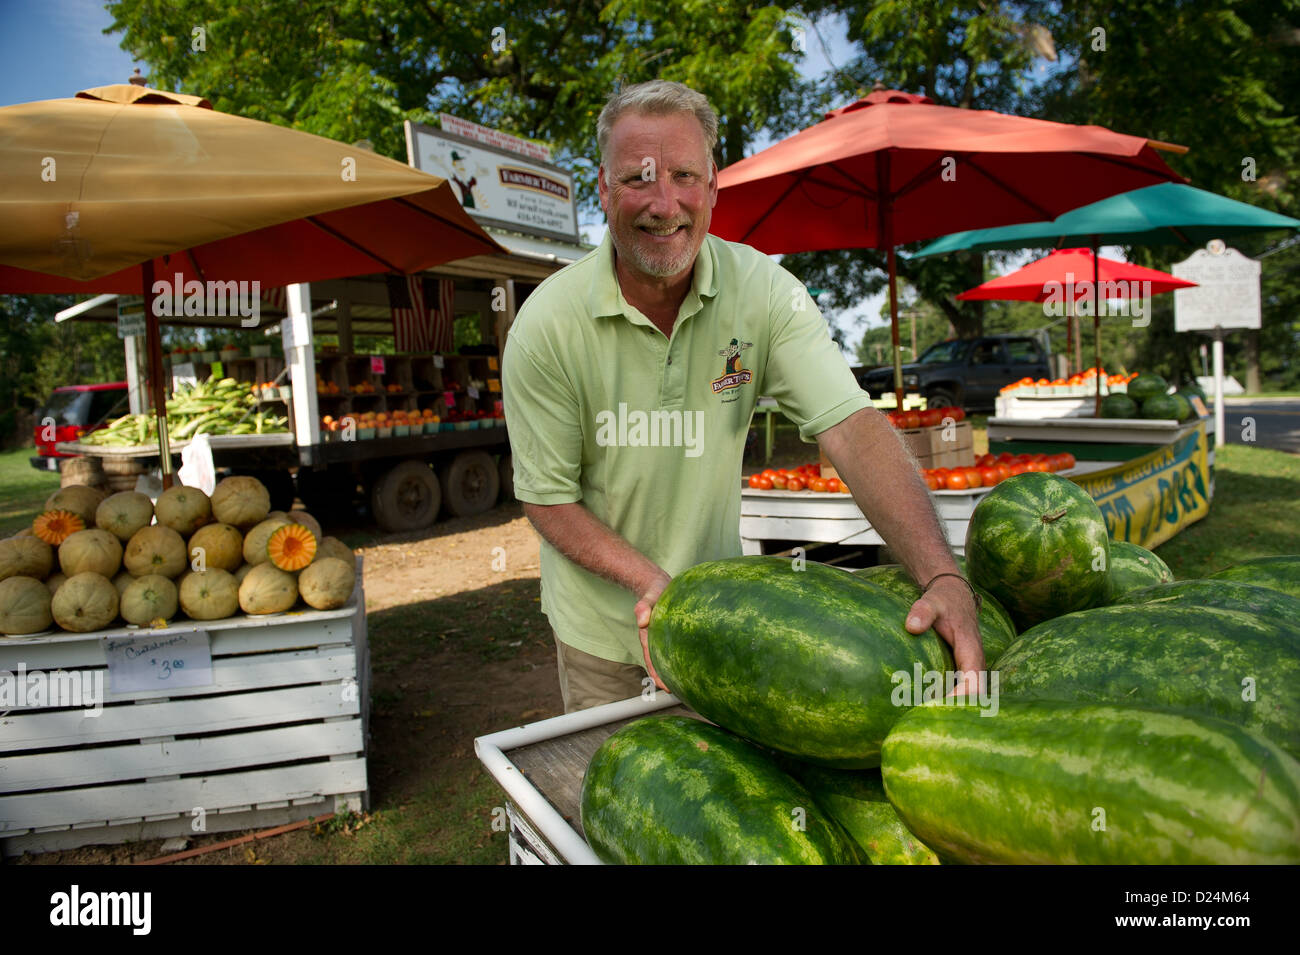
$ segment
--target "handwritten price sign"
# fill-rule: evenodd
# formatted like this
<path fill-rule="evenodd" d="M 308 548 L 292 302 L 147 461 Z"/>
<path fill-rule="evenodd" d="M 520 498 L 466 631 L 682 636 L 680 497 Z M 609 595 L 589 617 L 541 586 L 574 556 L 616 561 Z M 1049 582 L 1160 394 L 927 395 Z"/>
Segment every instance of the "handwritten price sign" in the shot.
<path fill-rule="evenodd" d="M 200 630 L 188 633 L 166 633 L 159 635 L 105 638 L 105 652 L 108 664 L 110 689 L 111 694 L 167 689 L 173 687 L 195 687 L 212 685 L 213 681 L 209 633 Z"/>

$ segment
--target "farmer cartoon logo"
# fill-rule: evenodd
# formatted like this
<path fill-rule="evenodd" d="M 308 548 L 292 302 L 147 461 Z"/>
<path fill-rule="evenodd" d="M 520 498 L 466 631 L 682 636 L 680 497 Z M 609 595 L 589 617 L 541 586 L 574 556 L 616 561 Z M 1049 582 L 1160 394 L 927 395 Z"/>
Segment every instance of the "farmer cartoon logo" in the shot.
<path fill-rule="evenodd" d="M 752 382 L 752 372 L 743 368 L 741 361 L 741 354 L 743 350 L 753 347 L 753 343 L 739 341 L 733 337 L 729 345 L 720 350 L 718 354 L 725 359 L 724 374 L 711 382 L 712 391 L 716 394 Z"/>

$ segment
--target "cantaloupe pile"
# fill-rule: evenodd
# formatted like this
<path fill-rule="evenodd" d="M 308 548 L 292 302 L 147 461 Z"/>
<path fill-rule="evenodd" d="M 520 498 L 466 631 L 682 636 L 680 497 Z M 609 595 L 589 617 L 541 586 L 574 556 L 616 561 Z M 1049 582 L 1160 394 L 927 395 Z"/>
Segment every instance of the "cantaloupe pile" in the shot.
<path fill-rule="evenodd" d="M 222 479 L 210 498 L 199 489 L 175 485 L 154 502 L 140 493 L 124 492 L 107 496 L 91 487 L 67 486 L 52 494 L 29 528 L 0 543 L 0 636 L 19 636 L 50 631 L 91 632 L 125 625 L 162 626 L 176 619 L 213 620 L 246 614 L 270 614 L 295 608 L 336 609 L 349 602 L 355 582 L 355 556 L 338 538 L 322 536 L 320 524 L 307 512 L 271 512 L 268 490 L 256 478 L 240 476 Z"/>

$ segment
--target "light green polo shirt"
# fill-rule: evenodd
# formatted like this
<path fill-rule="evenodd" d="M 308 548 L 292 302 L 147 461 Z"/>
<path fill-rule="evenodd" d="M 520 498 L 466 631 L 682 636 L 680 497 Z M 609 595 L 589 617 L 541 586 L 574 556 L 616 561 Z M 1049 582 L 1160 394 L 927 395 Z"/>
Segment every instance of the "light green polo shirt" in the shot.
<path fill-rule="evenodd" d="M 609 235 L 594 252 L 545 280 L 526 300 L 510 330 L 502 362 L 504 402 L 512 447 L 515 496 L 539 506 L 579 502 L 672 576 L 701 562 L 740 555 L 739 527 L 742 454 L 758 395 L 772 396 L 807 441 L 870 403 L 830 336 L 828 325 L 800 282 L 761 252 L 708 235 L 696 260 L 691 289 L 682 304 L 670 339 L 624 299 L 615 275 Z M 542 607 L 560 641 L 599 657 L 625 663 L 644 663 L 633 611 L 638 596 L 575 565 L 543 539 L 541 546 Z"/>

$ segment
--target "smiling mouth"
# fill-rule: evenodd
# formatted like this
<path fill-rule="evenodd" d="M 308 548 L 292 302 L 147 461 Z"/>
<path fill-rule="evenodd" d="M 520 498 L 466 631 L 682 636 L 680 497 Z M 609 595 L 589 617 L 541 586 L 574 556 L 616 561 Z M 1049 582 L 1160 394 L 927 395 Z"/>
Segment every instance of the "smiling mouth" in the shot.
<path fill-rule="evenodd" d="M 689 225 L 681 224 L 680 225 L 667 227 L 661 226 L 650 226 L 642 225 L 637 227 L 639 230 L 648 235 L 661 238 L 666 238 L 674 235 L 687 229 Z"/>

